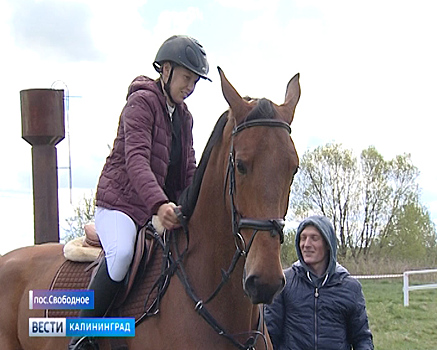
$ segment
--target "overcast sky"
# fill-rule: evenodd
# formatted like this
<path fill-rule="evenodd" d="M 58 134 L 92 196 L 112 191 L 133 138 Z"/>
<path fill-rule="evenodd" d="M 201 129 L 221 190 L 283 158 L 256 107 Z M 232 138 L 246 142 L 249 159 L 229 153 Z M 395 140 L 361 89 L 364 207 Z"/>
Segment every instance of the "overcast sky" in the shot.
<path fill-rule="evenodd" d="M 115 136 L 120 112 L 124 104 L 128 85 L 138 75 L 157 76 L 152 66 L 156 52 L 163 41 L 173 34 L 186 34 L 197 38 L 206 49 L 211 68 L 210 73 L 213 82 L 200 81 L 193 95 L 186 101 L 194 116 L 194 141 L 198 159 L 217 119 L 227 107 L 222 95 L 216 66 L 220 66 L 240 94 L 268 98 L 279 104 L 283 102 L 286 84 L 295 73 L 300 72 L 302 92 L 292 127 L 292 136 L 299 154 L 330 142 L 338 142 L 358 153 L 372 144 L 388 160 L 399 154 L 411 153 L 413 162 L 420 170 L 421 201 L 430 211 L 433 219 L 437 224 L 437 176 L 434 163 L 437 111 L 437 44 L 437 3 L 432 0 L 369 0 L 365 1 L 343 0 L 230 0 L 158 1 L 132 0 L 118 1 L 86 0 L 0 0 L 0 43 L 1 47 L 0 84 L 1 105 L 0 136 L 0 210 L 1 254 L 21 246 L 33 244 L 33 214 L 31 146 L 21 138 L 20 90 L 36 88 L 64 88 L 70 97 L 68 113 L 74 204 L 70 204 L 68 173 L 68 143 L 65 139 L 58 146 L 60 225 L 66 228 L 65 221 L 84 193 L 88 195 L 95 189 L 100 172 Z"/>

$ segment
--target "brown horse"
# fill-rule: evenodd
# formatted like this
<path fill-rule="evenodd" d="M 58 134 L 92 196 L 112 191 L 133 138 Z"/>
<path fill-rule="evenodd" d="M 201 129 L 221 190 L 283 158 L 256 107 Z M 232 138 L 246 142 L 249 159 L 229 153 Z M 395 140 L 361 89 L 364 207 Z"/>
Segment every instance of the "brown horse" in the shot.
<path fill-rule="evenodd" d="M 288 84 L 284 104 L 278 106 L 265 99 L 243 100 L 219 69 L 224 97 L 231 108 L 225 115 L 221 134 L 212 148 L 203 176 L 195 206 L 188 224 L 189 241 L 181 233 L 171 248 L 174 256 L 187 247 L 186 253 L 177 271 L 178 277 L 172 278 L 160 305 L 160 312 L 136 326 L 135 337 L 126 339 L 130 350 L 143 349 L 272 349 L 264 324 L 262 310 L 257 304 L 270 303 L 285 283 L 280 261 L 280 244 L 283 237 L 283 219 L 287 209 L 291 183 L 298 167 L 298 157 L 290 135 L 290 127 L 300 95 L 299 75 L 294 76 Z M 29 310 L 29 289 L 48 289 L 54 275 L 64 260 L 61 244 L 47 244 L 18 249 L 0 258 L 0 350 L 61 350 L 67 347 L 68 339 L 29 337 L 29 317 L 43 317 L 43 310 Z M 100 349 L 110 349 L 107 340 L 100 339 Z"/>

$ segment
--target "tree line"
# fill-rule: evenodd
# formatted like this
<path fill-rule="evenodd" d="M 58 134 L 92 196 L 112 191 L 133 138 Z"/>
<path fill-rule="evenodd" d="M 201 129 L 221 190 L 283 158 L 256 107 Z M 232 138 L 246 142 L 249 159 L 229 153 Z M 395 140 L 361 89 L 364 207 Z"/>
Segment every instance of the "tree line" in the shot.
<path fill-rule="evenodd" d="M 411 261 L 427 259 L 437 263 L 437 252 L 436 229 L 428 210 L 420 201 L 420 189 L 417 182 L 419 171 L 413 164 L 409 154 L 399 155 L 388 161 L 372 146 L 365 148 L 357 158 L 351 150 L 346 149 L 340 144 L 328 144 L 304 153 L 300 160 L 300 166 L 291 188 L 288 216 L 295 221 L 300 221 L 311 215 L 324 215 L 330 218 L 336 232 L 338 241 L 338 258 L 351 258 L 355 260 L 384 257 Z M 283 249 L 283 261 L 295 256 L 287 250 L 294 249 L 293 231 L 291 231 Z"/>
<path fill-rule="evenodd" d="M 417 182 L 419 174 L 418 168 L 413 165 L 410 154 L 399 155 L 390 160 L 385 160 L 373 145 L 362 151 L 358 158 L 351 151 L 343 148 L 342 144 L 328 144 L 305 152 L 301 158 L 299 170 L 291 187 L 288 215 L 294 222 L 298 222 L 311 215 L 324 215 L 331 219 L 338 239 L 338 259 L 353 259 L 357 262 L 371 258 L 382 258 L 409 261 L 422 261 L 434 267 L 437 263 L 437 251 L 436 228 L 427 209 L 420 201 L 420 189 Z M 74 215 L 66 220 L 68 226 L 65 230 L 64 241 L 84 234 L 83 226 L 94 219 L 95 203 L 93 192 L 90 197 L 84 196 L 83 201 L 74 209 Z M 282 252 L 282 262 L 287 266 L 296 260 L 294 243 L 295 231 L 290 229 L 286 234 Z"/>

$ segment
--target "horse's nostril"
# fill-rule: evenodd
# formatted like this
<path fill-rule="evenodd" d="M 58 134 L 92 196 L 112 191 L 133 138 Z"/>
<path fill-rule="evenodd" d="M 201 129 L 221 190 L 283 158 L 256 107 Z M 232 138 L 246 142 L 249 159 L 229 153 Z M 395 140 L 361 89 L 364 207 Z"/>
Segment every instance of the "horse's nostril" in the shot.
<path fill-rule="evenodd" d="M 256 290 L 256 281 L 257 277 L 254 275 L 250 275 L 252 276 L 247 277 L 245 281 L 245 286 L 248 291 L 251 290 Z"/>
<path fill-rule="evenodd" d="M 278 280 L 278 283 L 269 284 L 261 282 L 259 277 L 255 275 L 250 275 L 245 279 L 244 284 L 244 290 L 251 300 L 253 304 L 257 304 L 261 303 L 266 304 L 270 304 L 277 293 L 283 289 L 285 282 L 284 278 Z"/>

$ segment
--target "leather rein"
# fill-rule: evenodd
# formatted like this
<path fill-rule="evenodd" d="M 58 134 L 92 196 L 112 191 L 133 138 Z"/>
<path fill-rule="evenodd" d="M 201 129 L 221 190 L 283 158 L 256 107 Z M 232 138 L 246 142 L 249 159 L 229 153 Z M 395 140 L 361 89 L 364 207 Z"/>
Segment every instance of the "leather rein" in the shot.
<path fill-rule="evenodd" d="M 186 236 L 186 246 L 181 253 L 176 240 L 176 235 L 172 234 L 173 244 L 175 248 L 175 257 L 167 256 L 171 262 L 170 275 L 175 272 L 184 287 L 187 294 L 193 301 L 195 310 L 219 335 L 225 337 L 237 348 L 243 350 L 254 350 L 258 337 L 261 336 L 267 350 L 267 341 L 264 329 L 264 315 L 262 306 L 259 306 L 259 314 L 257 328 L 258 329 L 238 334 L 230 334 L 225 329 L 211 314 L 205 306 L 212 300 L 213 300 L 230 278 L 232 272 L 233 272 L 240 257 L 246 258 L 256 234 L 260 231 L 269 231 L 272 237 L 279 235 L 281 244 L 284 240 L 283 228 L 285 223 L 283 219 L 271 219 L 261 220 L 249 218 L 245 218 L 240 215 L 236 207 L 234 198 L 236 190 L 235 175 L 235 155 L 233 143 L 233 137 L 244 130 L 249 128 L 258 126 L 271 127 L 278 127 L 286 129 L 288 133 L 291 133 L 291 129 L 288 123 L 279 120 L 269 119 L 255 119 L 243 123 L 235 127 L 232 133 L 231 147 L 225 181 L 225 189 L 227 181 L 229 184 L 229 193 L 231 206 L 233 235 L 235 242 L 236 249 L 229 267 L 227 270 L 221 269 L 222 280 L 211 295 L 204 301 L 199 298 L 191 286 L 182 262 L 185 254 L 188 250 L 189 242 L 189 235 L 187 222 L 181 211 L 177 208 L 175 210 Z M 242 229 L 249 229 L 253 230 L 252 236 L 247 245 L 240 231 Z M 247 340 L 244 344 L 235 339 L 238 336 L 244 335 L 248 336 Z"/>

